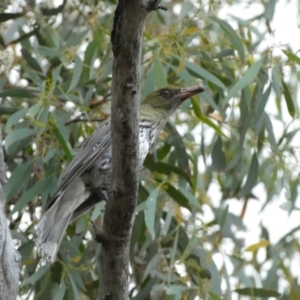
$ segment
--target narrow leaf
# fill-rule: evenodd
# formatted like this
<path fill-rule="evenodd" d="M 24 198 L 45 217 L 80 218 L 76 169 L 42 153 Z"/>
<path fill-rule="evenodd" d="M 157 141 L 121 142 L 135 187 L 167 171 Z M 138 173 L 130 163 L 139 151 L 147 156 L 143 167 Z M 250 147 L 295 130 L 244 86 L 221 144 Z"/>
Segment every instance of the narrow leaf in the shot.
<path fill-rule="evenodd" d="M 157 199 L 158 195 L 158 191 L 159 187 L 158 187 L 152 191 L 146 201 L 145 220 L 146 225 L 153 240 L 155 237 L 155 216 Z"/>
<path fill-rule="evenodd" d="M 45 265 L 40 267 L 37 271 L 33 273 L 33 275 L 28 278 L 25 279 L 21 284 L 21 286 L 27 285 L 29 283 L 34 283 L 42 277 L 47 271 L 50 268 L 51 264 L 49 263 Z"/>
<path fill-rule="evenodd" d="M 20 180 L 20 178 L 25 178 L 29 176 L 33 163 L 33 161 L 28 161 L 20 165 L 14 170 L 12 174 L 8 180 L 6 185 L 5 186 L 5 195 L 6 201 L 9 201 L 18 191 L 21 187 Z"/>
<path fill-rule="evenodd" d="M 213 169 L 219 172 L 221 172 L 225 170 L 227 166 L 227 163 L 225 154 L 222 148 L 222 140 L 220 136 L 218 136 L 216 141 L 213 147 L 211 157 L 212 155 L 212 165 Z"/>
<path fill-rule="evenodd" d="M 176 166 L 163 162 L 155 162 L 148 156 L 144 163 L 145 167 L 152 171 L 153 172 L 164 173 L 162 174 L 170 175 L 172 172 L 177 174 L 184 178 L 190 185 L 192 185 L 190 177 L 180 168 Z"/>
<path fill-rule="evenodd" d="M 253 81 L 253 80 L 257 75 L 263 64 L 264 58 L 264 57 L 258 61 L 253 64 L 246 72 L 239 81 L 238 80 L 230 90 L 225 98 L 222 103 L 224 105 L 228 103 L 230 99 L 234 97 L 236 94 Z"/>
<path fill-rule="evenodd" d="M 219 126 L 214 123 L 214 122 L 210 120 L 210 118 L 201 113 L 200 107 L 198 103 L 195 99 L 192 98 L 191 100 L 191 104 L 192 103 L 195 115 L 197 116 L 199 120 L 207 125 L 213 129 L 220 135 L 226 138 L 228 137 L 222 132 L 222 131 Z"/>
<path fill-rule="evenodd" d="M 172 143 L 175 148 L 175 150 L 177 154 L 179 167 L 187 174 L 190 174 L 189 161 L 187 153 L 186 148 L 182 139 L 175 126 L 173 125 L 169 122 L 167 122 L 166 127 L 168 130 L 172 138 Z"/>
<path fill-rule="evenodd" d="M 14 113 L 18 111 L 18 109 L 16 108 L 4 106 L 0 106 L 0 115 L 9 115 Z"/>
<path fill-rule="evenodd" d="M 64 125 L 61 121 L 59 117 L 53 114 L 54 118 L 56 122 L 52 125 L 52 129 L 53 133 L 57 139 L 61 146 L 68 160 L 72 160 L 73 156 L 71 149 L 71 147 L 66 137 L 66 134 L 64 129 Z"/>
<path fill-rule="evenodd" d="M 26 114 L 28 110 L 28 108 L 23 108 L 25 109 L 21 109 L 16 112 L 9 117 L 6 123 L 6 130 L 7 132 L 11 131 L 13 126 L 19 122 Z"/>
<path fill-rule="evenodd" d="M 222 300 L 221 297 L 220 297 L 212 292 L 208 292 L 209 296 L 210 296 L 211 300 Z"/>
<path fill-rule="evenodd" d="M 166 76 L 164 69 L 160 60 L 158 59 L 156 59 L 154 63 L 154 67 L 153 69 L 154 75 L 154 79 L 156 88 L 161 88 L 167 85 Z"/>
<path fill-rule="evenodd" d="M 41 67 L 35 58 L 32 57 L 32 56 L 27 49 L 23 48 L 21 50 L 22 55 L 25 59 L 30 67 L 36 71 L 42 73 L 43 73 L 43 71 Z"/>
<path fill-rule="evenodd" d="M 251 245 L 246 248 L 245 251 L 253 252 L 259 249 L 260 248 L 264 248 L 266 247 L 271 243 L 267 240 L 262 240 L 257 243 Z"/>
<path fill-rule="evenodd" d="M 245 54 L 243 46 L 243 44 L 240 38 L 233 28 L 232 28 L 230 24 L 226 22 L 215 17 L 211 17 L 211 19 L 219 24 L 223 30 L 225 34 L 229 39 L 230 41 L 237 51 L 242 61 L 246 60 L 245 59 Z"/>
<path fill-rule="evenodd" d="M 61 55 L 61 52 L 58 50 L 53 48 L 42 46 L 38 46 L 37 48 L 37 52 L 48 57 L 48 58 L 52 58 L 57 57 Z"/>
<path fill-rule="evenodd" d="M 286 101 L 288 111 L 291 117 L 294 118 L 295 114 L 295 109 L 293 100 L 288 87 L 286 83 L 282 80 L 283 91 L 284 97 Z"/>
<path fill-rule="evenodd" d="M 81 75 L 82 69 L 82 61 L 78 55 L 75 55 L 74 60 L 75 65 L 73 71 L 73 76 L 69 87 L 67 92 L 68 92 L 75 88 L 77 85 Z"/>
<path fill-rule="evenodd" d="M 252 189 L 256 184 L 258 179 L 258 175 L 259 165 L 256 152 L 255 152 L 252 157 L 252 158 L 249 171 L 245 185 L 243 186 L 241 190 L 241 194 L 244 196 L 248 195 Z"/>
<path fill-rule="evenodd" d="M 291 61 L 295 62 L 300 65 L 300 57 L 299 57 L 291 52 L 289 51 L 283 50 L 284 53 Z"/>
<path fill-rule="evenodd" d="M 177 285 L 173 284 L 173 285 L 166 286 L 165 289 L 167 295 L 178 295 L 176 296 L 180 295 L 180 296 L 183 294 L 181 293 L 185 291 L 190 288 L 186 287 L 188 286 L 181 285 Z"/>
<path fill-rule="evenodd" d="M 247 296 L 258 297 L 266 297 L 264 298 L 270 297 L 274 297 L 278 298 L 281 297 L 281 294 L 274 290 L 262 288 L 245 287 L 247 288 L 237 289 L 234 291 L 238 293 L 238 294 Z"/>
<path fill-rule="evenodd" d="M 172 199 L 179 204 L 179 205 L 188 209 L 191 210 L 191 208 L 189 204 L 189 202 L 186 196 L 179 191 L 180 190 L 175 188 L 175 187 L 168 183 L 165 183 L 163 186 L 163 187 Z"/>
<path fill-rule="evenodd" d="M 63 300 L 66 290 L 66 286 L 64 282 L 61 282 L 61 283 L 57 290 L 56 291 L 54 298 L 56 300 Z"/>
<path fill-rule="evenodd" d="M 26 89 L 19 88 L 15 88 L 13 89 L 7 90 L 0 92 L 0 98 L 8 97 L 12 97 L 29 98 L 34 98 L 37 96 L 34 93 Z"/>
<path fill-rule="evenodd" d="M 199 75 L 201 78 L 206 79 L 206 80 L 211 82 L 217 86 L 223 89 L 225 89 L 226 88 L 224 84 L 215 76 L 196 64 L 190 62 L 186 60 L 186 67 L 193 72 Z"/>
<path fill-rule="evenodd" d="M 68 273 L 68 275 L 71 285 L 73 294 L 73 298 L 72 299 L 76 300 L 80 300 L 79 294 L 80 296 L 80 294 L 76 284 L 71 274 L 72 273 Z"/>
<path fill-rule="evenodd" d="M 90 30 L 89 28 L 84 30 L 83 31 L 78 33 L 79 34 L 74 34 L 70 35 L 69 39 L 66 42 L 66 47 L 70 48 L 71 47 L 75 45 L 76 45 L 84 40 L 84 38 L 86 35 Z"/>
<path fill-rule="evenodd" d="M 8 153 L 9 151 L 9 149 L 13 143 L 17 142 L 26 138 L 34 134 L 34 132 L 32 129 L 26 128 L 18 128 L 18 129 L 11 131 L 10 131 L 6 137 L 5 142 L 5 147 L 7 151 Z"/>
<path fill-rule="evenodd" d="M 199 202 L 195 197 L 193 194 L 192 194 L 187 190 L 183 188 L 179 187 L 178 188 L 178 189 L 188 200 L 191 206 L 197 207 L 197 208 L 201 209 L 201 206 Z"/>
<path fill-rule="evenodd" d="M 18 211 L 22 211 L 20 210 L 31 201 L 32 201 L 33 198 L 40 194 L 42 194 L 45 189 L 51 184 L 52 180 L 51 176 L 45 179 L 45 180 L 37 182 L 36 184 L 24 193 L 22 195 L 18 200 L 15 205 L 11 213 L 12 214 Z"/>
<path fill-rule="evenodd" d="M 277 146 L 275 137 L 272 123 L 268 114 L 264 112 L 264 121 L 265 127 L 268 133 L 268 137 L 271 145 L 272 152 L 275 153 L 276 153 L 277 149 Z"/>

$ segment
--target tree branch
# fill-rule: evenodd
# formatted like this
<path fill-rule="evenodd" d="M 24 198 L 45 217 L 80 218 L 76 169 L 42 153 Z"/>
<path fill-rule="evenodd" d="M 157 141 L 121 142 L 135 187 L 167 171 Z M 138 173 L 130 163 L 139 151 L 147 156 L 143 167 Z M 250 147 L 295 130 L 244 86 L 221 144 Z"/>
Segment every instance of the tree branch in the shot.
<path fill-rule="evenodd" d="M 103 226 L 103 236 L 106 242 L 102 246 L 100 257 L 100 299 L 128 299 L 128 289 L 129 275 L 128 271 L 129 261 L 129 244 L 138 192 L 138 173 L 139 111 L 139 93 L 141 54 L 142 33 L 145 20 L 150 11 L 160 9 L 159 5 L 160 1 L 148 0 L 120 0 L 115 12 L 113 28 L 111 36 L 112 46 L 114 55 L 112 89 L 112 116 L 111 120 L 112 140 L 112 179 L 111 188 L 114 192 L 110 194 L 110 198 L 106 205 Z"/>
<path fill-rule="evenodd" d="M 4 198 L 5 172 L 5 167 L 2 146 L 2 140 L 1 129 L 0 132 L 0 299 L 13 300 L 17 299 L 18 290 L 19 290 L 20 256 L 19 252 L 15 250 L 14 244 L 8 226 L 4 208 L 5 199 Z"/>

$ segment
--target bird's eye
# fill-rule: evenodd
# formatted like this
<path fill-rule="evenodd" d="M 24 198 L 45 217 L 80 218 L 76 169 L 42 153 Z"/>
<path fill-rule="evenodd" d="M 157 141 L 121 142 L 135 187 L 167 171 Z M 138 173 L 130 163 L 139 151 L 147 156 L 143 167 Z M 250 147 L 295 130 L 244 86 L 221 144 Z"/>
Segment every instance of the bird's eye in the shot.
<path fill-rule="evenodd" d="M 161 95 L 165 98 L 169 98 L 170 96 L 170 91 L 168 90 L 163 90 L 161 93 Z"/>

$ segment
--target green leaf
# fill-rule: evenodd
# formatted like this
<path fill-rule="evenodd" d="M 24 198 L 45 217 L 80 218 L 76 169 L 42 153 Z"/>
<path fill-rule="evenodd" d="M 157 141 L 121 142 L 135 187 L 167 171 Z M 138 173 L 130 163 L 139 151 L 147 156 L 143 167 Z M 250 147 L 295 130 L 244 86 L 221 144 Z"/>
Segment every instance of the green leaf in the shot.
<path fill-rule="evenodd" d="M 46 127 L 48 119 L 49 111 L 49 109 L 50 105 L 48 104 L 41 106 L 40 109 L 36 118 L 37 124 L 36 122 L 37 133 L 38 137 L 42 134 L 47 127 Z"/>
<path fill-rule="evenodd" d="M 37 52 L 43 55 L 44 55 L 49 58 L 53 58 L 61 56 L 61 52 L 58 50 L 53 48 L 42 46 L 38 46 L 37 48 Z"/>
<path fill-rule="evenodd" d="M 35 243 L 32 241 L 25 241 L 27 242 L 23 242 L 21 246 L 18 249 L 19 254 L 20 253 L 21 257 L 21 261 L 22 265 L 26 260 L 28 260 L 31 255 L 32 255 L 33 249 L 35 247 Z"/>
<path fill-rule="evenodd" d="M 95 41 L 91 41 L 88 45 L 85 51 L 84 58 L 83 69 L 82 74 L 82 78 L 86 78 L 86 79 L 90 78 L 90 71 L 92 67 L 92 64 L 96 56 L 97 52 L 97 44 Z"/>
<path fill-rule="evenodd" d="M 11 131 L 13 126 L 19 122 L 26 114 L 28 112 L 28 108 L 24 108 L 17 111 L 9 117 L 6 123 L 6 130 L 7 132 Z"/>
<path fill-rule="evenodd" d="M 59 78 L 60 73 L 62 68 L 62 64 L 59 64 L 57 67 L 52 70 L 52 85 L 53 87 L 57 85 L 56 84 Z"/>
<path fill-rule="evenodd" d="M 277 146 L 275 137 L 273 129 L 273 126 L 271 121 L 270 118 L 267 113 L 264 113 L 264 121 L 265 127 L 268 133 L 268 137 L 271 145 L 272 151 L 274 153 L 276 153 L 277 149 Z"/>
<path fill-rule="evenodd" d="M 191 208 L 189 204 L 189 201 L 185 195 L 180 191 L 170 184 L 168 183 L 164 183 L 163 187 L 167 193 L 171 196 L 171 198 L 181 206 L 186 208 L 189 210 L 191 210 Z"/>
<path fill-rule="evenodd" d="M 213 129 L 220 135 L 226 138 L 228 137 L 222 132 L 222 131 L 219 126 L 218 126 L 206 116 L 203 114 L 202 113 L 200 107 L 198 103 L 195 99 L 192 98 L 191 100 L 191 104 L 192 103 L 195 115 L 197 116 L 199 120 L 207 125 Z"/>
<path fill-rule="evenodd" d="M 259 103 L 258 108 L 256 110 L 254 122 L 256 130 L 259 123 L 259 121 L 263 114 L 265 109 L 266 104 L 269 98 L 271 90 L 271 83 L 263 95 L 260 102 Z"/>
<path fill-rule="evenodd" d="M 152 171 L 153 172 L 164 173 L 162 174 L 170 175 L 172 172 L 177 174 L 184 178 L 185 178 L 186 181 L 192 186 L 191 180 L 189 176 L 180 168 L 179 168 L 176 166 L 163 162 L 155 162 L 149 158 L 149 155 L 144 162 L 145 167 Z"/>
<path fill-rule="evenodd" d="M 242 41 L 241 40 L 237 33 L 234 30 L 229 23 L 226 22 L 215 17 L 210 17 L 211 19 L 219 24 L 223 30 L 225 34 L 229 39 L 232 44 L 237 50 L 241 59 L 242 62 L 244 62 L 245 58 L 245 54 Z"/>
<path fill-rule="evenodd" d="M 189 288 L 186 286 L 182 285 L 178 285 L 172 284 L 174 285 L 165 286 L 165 290 L 167 295 L 182 295 L 182 292 L 186 291 Z"/>
<path fill-rule="evenodd" d="M 172 144 L 166 143 L 165 143 L 162 148 L 160 148 L 157 152 L 158 161 L 159 160 L 163 160 L 170 152 L 172 146 L 170 145 Z"/>
<path fill-rule="evenodd" d="M 278 99 L 279 97 L 280 99 L 282 90 L 281 83 L 281 76 L 282 78 L 281 69 L 281 65 L 278 65 L 278 64 L 274 66 L 272 70 L 272 86 L 276 95 Z"/>
<path fill-rule="evenodd" d="M 12 114 L 18 111 L 18 109 L 17 108 L 2 106 L 0 106 L 0 115 L 7 115 Z"/>
<path fill-rule="evenodd" d="M 167 77 L 165 73 L 165 71 L 160 60 L 157 58 L 154 63 L 153 69 L 154 75 L 154 81 L 156 88 L 161 88 L 167 86 L 168 84 L 166 79 Z"/>
<path fill-rule="evenodd" d="M 68 273 L 68 275 L 71 285 L 73 294 L 73 298 L 72 299 L 76 300 L 80 300 L 79 294 L 80 296 L 80 294 L 75 282 L 71 274 L 72 273 Z"/>
<path fill-rule="evenodd" d="M 34 93 L 26 89 L 19 88 L 15 88 L 13 89 L 7 90 L 0 92 L 0 98 L 8 97 L 25 98 L 34 98 L 37 96 Z"/>
<path fill-rule="evenodd" d="M 8 153 L 10 150 L 10 148 L 14 143 L 29 137 L 30 135 L 31 137 L 34 133 L 35 132 L 31 129 L 27 128 L 20 128 L 10 131 L 6 137 L 5 142 L 5 147 Z"/>
<path fill-rule="evenodd" d="M 274 297 L 278 298 L 281 297 L 281 294 L 274 290 L 262 288 L 246 287 L 247 288 L 237 289 L 234 291 L 238 293 L 238 294 L 247 296 L 256 297 L 264 297 L 262 298 Z"/>
<path fill-rule="evenodd" d="M 284 97 L 286 101 L 288 111 L 291 117 L 294 118 L 295 114 L 295 109 L 293 100 L 288 87 L 286 83 L 282 80 L 283 91 Z"/>
<path fill-rule="evenodd" d="M 221 297 L 220 297 L 212 292 L 208 292 L 209 296 L 210 296 L 211 300 L 222 300 Z"/>
<path fill-rule="evenodd" d="M 175 126 L 173 125 L 169 122 L 167 122 L 166 127 L 170 134 L 172 138 L 172 144 L 174 145 L 178 160 L 178 164 L 179 166 L 185 173 L 190 174 L 189 162 L 187 153 L 186 148 L 183 142 L 182 138 L 179 134 Z"/>
<path fill-rule="evenodd" d="M 212 155 L 212 168 L 217 171 L 220 172 L 226 171 L 225 170 L 227 166 L 227 162 L 225 154 L 222 148 L 223 146 L 222 140 L 220 136 L 218 136 L 216 141 L 213 147 L 211 157 Z"/>
<path fill-rule="evenodd" d="M 30 175 L 33 163 L 35 163 L 32 161 L 28 161 L 18 166 L 13 172 L 7 182 L 5 186 L 5 195 L 6 201 L 9 201 L 18 191 L 21 187 L 20 180 L 20 178 L 26 178 Z"/>
<path fill-rule="evenodd" d="M 66 47 L 70 47 L 69 48 L 83 41 L 83 40 L 86 35 L 90 30 L 88 27 L 87 29 L 86 29 L 81 32 L 74 34 L 70 35 L 70 37 L 66 42 Z"/>
<path fill-rule="evenodd" d="M 300 57 L 299 57 L 291 52 L 286 50 L 282 50 L 285 55 L 292 61 L 300 65 Z"/>
<path fill-rule="evenodd" d="M 55 293 L 55 295 L 53 299 L 58 300 L 63 300 L 66 290 L 66 286 L 64 282 L 61 282 L 60 286 L 58 288 Z"/>
<path fill-rule="evenodd" d="M 190 205 L 195 207 L 201 209 L 201 206 L 199 202 L 195 197 L 193 194 L 192 194 L 187 190 L 181 187 L 178 187 L 178 189 L 186 198 L 187 199 L 188 199 Z"/>
<path fill-rule="evenodd" d="M 220 227 L 223 228 L 225 224 L 228 217 L 228 212 L 229 206 L 227 205 L 226 204 L 225 209 L 222 210 L 222 213 L 220 221 Z"/>
<path fill-rule="evenodd" d="M 35 58 L 32 57 L 32 56 L 27 49 L 23 48 L 21 50 L 22 55 L 25 59 L 30 67 L 36 71 L 40 73 L 43 73 L 43 71 L 41 67 Z"/>
<path fill-rule="evenodd" d="M 34 271 L 33 275 L 26 279 L 22 281 L 21 286 L 27 285 L 28 284 L 32 284 L 39 280 L 42 276 L 44 276 L 47 271 L 48 271 L 51 266 L 50 262 L 45 265 L 40 267 L 39 268 L 35 273 Z"/>
<path fill-rule="evenodd" d="M 153 240 L 156 237 L 155 232 L 155 222 L 156 210 L 156 206 L 158 194 L 159 186 L 153 190 L 152 191 L 146 201 L 145 220 L 146 225 Z"/>
<path fill-rule="evenodd" d="M 45 189 L 51 184 L 52 180 L 51 176 L 41 181 L 39 181 L 32 187 L 24 193 L 22 195 L 18 200 L 15 205 L 11 213 L 12 214 L 18 211 L 21 211 L 23 207 L 33 200 L 33 198 L 40 194 L 42 194 Z"/>
<path fill-rule="evenodd" d="M 147 299 L 147 298 L 150 294 L 152 287 L 156 284 L 158 280 L 157 277 L 154 277 L 147 281 L 147 282 L 141 289 L 136 296 L 133 297 L 132 300 L 143 300 Z"/>
<path fill-rule="evenodd" d="M 241 194 L 244 196 L 246 196 L 250 193 L 252 189 L 257 183 L 259 172 L 258 174 L 259 169 L 259 165 L 256 152 L 255 152 L 252 157 L 252 158 L 249 171 L 245 185 L 243 186 L 241 190 Z"/>
<path fill-rule="evenodd" d="M 240 91 L 253 81 L 254 78 L 256 77 L 260 70 L 263 64 L 264 58 L 263 56 L 259 61 L 255 62 L 246 72 L 242 77 L 240 80 L 238 80 L 230 90 L 225 98 L 222 102 L 223 105 L 226 105 L 229 101 L 232 98 Z"/>
<path fill-rule="evenodd" d="M 265 248 L 265 247 L 269 246 L 270 242 L 267 240 L 263 239 L 256 243 L 248 246 L 246 247 L 245 251 L 254 252 L 261 248 Z"/>
<path fill-rule="evenodd" d="M 68 160 L 71 161 L 73 157 L 72 150 L 71 152 L 71 147 L 67 139 L 67 136 L 65 126 L 57 115 L 53 114 L 52 115 L 56 121 L 52 128 L 53 133 L 60 144 Z"/>
<path fill-rule="evenodd" d="M 216 58 L 220 59 L 225 57 L 228 56 L 234 56 L 235 54 L 233 50 L 231 49 L 225 49 L 221 51 L 216 54 L 215 57 Z"/>
<path fill-rule="evenodd" d="M 186 60 L 186 67 L 193 72 L 199 75 L 201 78 L 206 79 L 206 80 L 211 82 L 217 86 L 223 89 L 226 89 L 225 85 L 215 76 L 207 71 L 201 67 L 197 65 Z"/>
<path fill-rule="evenodd" d="M 153 271 L 159 263 L 162 257 L 162 252 L 157 252 L 159 253 L 155 253 L 154 255 L 148 263 L 145 269 L 144 269 L 142 281 L 143 281 L 147 278 L 149 274 L 153 272 Z"/>
<path fill-rule="evenodd" d="M 73 70 L 73 74 L 71 82 L 67 92 L 69 92 L 76 87 L 80 78 L 82 72 L 82 68 L 83 66 L 82 61 L 78 55 L 75 55 L 74 60 L 75 65 Z"/>

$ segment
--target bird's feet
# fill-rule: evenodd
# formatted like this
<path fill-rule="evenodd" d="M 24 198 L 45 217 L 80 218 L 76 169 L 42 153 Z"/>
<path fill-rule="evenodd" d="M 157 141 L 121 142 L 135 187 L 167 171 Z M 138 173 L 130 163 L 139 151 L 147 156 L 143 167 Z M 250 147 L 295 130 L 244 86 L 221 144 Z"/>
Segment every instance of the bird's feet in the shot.
<path fill-rule="evenodd" d="M 117 188 L 110 188 L 112 189 L 108 190 L 108 194 L 114 194 L 112 195 L 117 196 L 119 192 Z"/>

